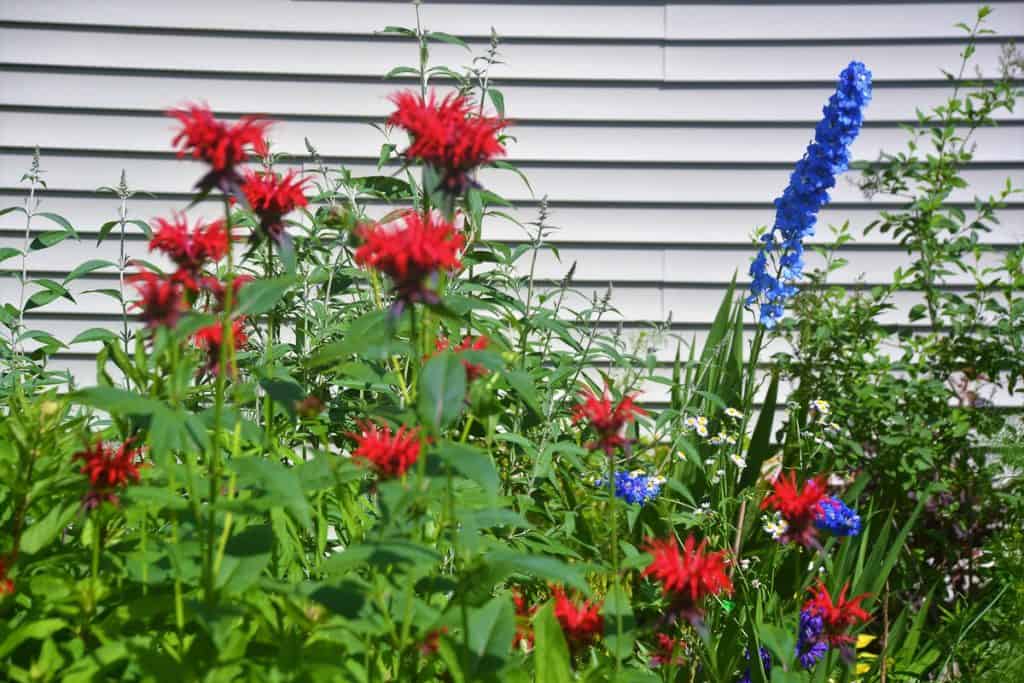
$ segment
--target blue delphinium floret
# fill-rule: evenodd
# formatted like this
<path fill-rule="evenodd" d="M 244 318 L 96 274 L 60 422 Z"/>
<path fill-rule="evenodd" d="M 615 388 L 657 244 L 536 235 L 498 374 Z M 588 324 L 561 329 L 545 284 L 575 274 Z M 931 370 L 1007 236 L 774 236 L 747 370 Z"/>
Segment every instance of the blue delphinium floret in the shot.
<path fill-rule="evenodd" d="M 759 647 L 759 653 L 763 668 L 764 673 L 770 675 L 772 662 L 771 653 L 764 647 Z M 752 683 L 751 672 L 749 666 L 737 683 Z M 750 653 L 749 649 L 745 651 L 745 659 L 749 661 L 750 659 Z"/>
<path fill-rule="evenodd" d="M 817 528 L 831 533 L 838 536 L 855 536 L 861 532 L 861 519 L 859 515 L 842 501 L 836 498 L 829 497 L 821 502 L 822 513 L 816 521 Z"/>
<path fill-rule="evenodd" d="M 814 664 L 824 657 L 828 649 L 827 640 L 823 637 L 824 623 L 822 617 L 803 609 L 800 615 L 797 643 L 795 649 L 795 653 L 800 663 L 806 669 L 812 668 Z"/>
<path fill-rule="evenodd" d="M 791 173 L 789 185 L 775 201 L 776 217 L 771 229 L 761 238 L 763 245 L 748 270 L 752 280 L 747 305 L 759 307 L 759 323 L 766 328 L 773 328 L 784 313 L 785 303 L 798 291 L 792 283 L 803 275 L 803 240 L 813 235 L 818 212 L 830 199 L 828 192 L 836 183 L 836 176 L 848 169 L 850 161 L 849 147 L 858 134 L 863 122 L 863 110 L 871 98 L 871 73 L 861 62 L 852 62 L 840 75 L 836 90 L 823 110 L 823 118 L 815 128 L 815 138 Z"/>
<path fill-rule="evenodd" d="M 648 475 L 643 470 L 634 470 L 629 472 L 623 471 L 616 471 L 614 476 L 615 480 L 615 496 L 628 502 L 641 505 L 654 498 L 658 495 L 665 481 L 664 477 Z M 598 479 L 593 483 L 598 487 L 607 486 L 607 481 L 603 479 Z"/>

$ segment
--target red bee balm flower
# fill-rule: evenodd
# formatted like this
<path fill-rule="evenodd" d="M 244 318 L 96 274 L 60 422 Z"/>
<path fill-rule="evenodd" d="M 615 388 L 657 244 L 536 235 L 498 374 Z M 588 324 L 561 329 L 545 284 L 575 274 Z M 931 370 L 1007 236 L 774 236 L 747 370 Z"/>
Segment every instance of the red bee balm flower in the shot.
<path fill-rule="evenodd" d="M 802 489 L 797 485 L 795 473 L 790 472 L 788 476 L 780 475 L 773 484 L 773 491 L 761 502 L 761 509 L 771 508 L 780 512 L 788 527 L 779 539 L 783 542 L 796 542 L 808 547 L 815 545 L 817 533 L 815 520 L 823 514 L 822 503 L 827 496 L 824 476 L 808 480 Z"/>
<path fill-rule="evenodd" d="M 409 133 L 413 143 L 403 152 L 407 158 L 422 160 L 435 168 L 441 177 L 441 189 L 452 194 L 461 194 L 472 184 L 467 174 L 474 168 L 506 153 L 497 136 L 508 123 L 500 119 L 472 115 L 472 102 L 461 96 L 451 93 L 439 101 L 434 92 L 426 99 L 410 90 L 394 94 L 391 98 L 397 108 L 387 121 L 388 125 L 401 127 Z"/>
<path fill-rule="evenodd" d="M 452 348 L 450 340 L 443 338 L 436 339 L 436 350 L 440 352 L 451 350 L 456 353 L 467 351 L 482 351 L 489 347 L 490 340 L 485 336 L 479 336 L 475 338 L 467 335 L 458 346 Z M 489 370 L 482 365 L 472 363 L 467 360 L 462 360 L 462 363 L 466 370 L 467 382 L 471 382 L 487 374 Z"/>
<path fill-rule="evenodd" d="M 584 601 L 578 605 L 569 599 L 561 587 L 552 587 L 552 593 L 555 600 L 554 613 L 559 622 L 568 642 L 573 650 L 583 647 L 598 639 L 603 631 L 603 618 L 600 613 L 601 603 L 593 603 L 589 601 Z"/>
<path fill-rule="evenodd" d="M 706 539 L 697 545 L 694 536 L 689 535 L 681 551 L 674 536 L 663 540 L 648 540 L 647 552 L 653 555 L 652 563 L 643 571 L 643 576 L 652 576 L 662 584 L 664 594 L 672 600 L 673 608 L 693 623 L 699 622 L 703 615 L 698 605 L 707 596 L 732 592 L 732 582 L 725 572 L 725 551 L 706 553 Z"/>
<path fill-rule="evenodd" d="M 217 312 L 223 312 L 224 308 L 227 288 L 224 283 L 214 277 L 205 277 L 201 282 L 201 287 L 212 295 L 216 303 L 214 310 Z M 244 286 L 255 279 L 253 276 L 246 274 L 236 275 L 232 281 L 232 310 L 238 302 L 240 291 Z"/>
<path fill-rule="evenodd" d="M 599 435 L 597 444 L 589 444 L 590 448 L 602 448 L 609 456 L 617 446 L 628 445 L 628 440 L 623 437 L 622 433 L 627 423 L 634 421 L 636 415 L 643 415 L 647 412 L 634 404 L 634 395 L 624 396 L 620 402 L 613 407 L 607 388 L 600 398 L 591 389 L 584 389 L 581 395 L 581 402 L 573 407 L 573 422 L 578 423 L 586 420 L 592 429 Z"/>
<path fill-rule="evenodd" d="M 823 582 L 819 581 L 811 590 L 812 596 L 805 604 L 802 609 L 822 618 L 824 626 L 824 634 L 830 645 L 841 646 L 855 642 L 855 638 L 846 633 L 850 628 L 869 619 L 870 615 L 861 606 L 861 602 L 869 596 L 866 592 L 847 600 L 846 595 L 850 584 L 845 584 L 835 602 Z"/>
<path fill-rule="evenodd" d="M 657 647 L 651 655 L 649 662 L 651 667 L 670 666 L 679 666 L 685 663 L 685 659 L 682 655 L 685 647 L 685 641 L 680 638 L 675 638 L 663 633 L 656 633 Z"/>
<path fill-rule="evenodd" d="M 224 329 L 220 321 L 197 330 L 193 338 L 196 346 L 206 351 L 207 357 L 206 370 L 215 375 L 221 374 L 220 357 Z M 244 330 L 244 316 L 233 320 L 231 324 L 231 341 L 235 351 L 247 344 L 247 336 Z"/>
<path fill-rule="evenodd" d="M 117 449 L 101 441 L 88 448 L 73 455 L 71 460 L 84 462 L 79 472 L 88 476 L 91 488 L 84 500 L 85 509 L 92 509 L 98 506 L 105 500 L 117 506 L 119 500 L 114 490 L 126 487 L 130 481 L 138 482 L 140 478 L 139 470 L 142 448 L 131 448 L 132 439 L 123 442 Z"/>
<path fill-rule="evenodd" d="M 360 230 L 359 235 L 365 242 L 356 250 L 355 260 L 361 265 L 373 268 L 386 274 L 393 280 L 397 298 L 403 303 L 422 301 L 429 303 L 438 303 L 438 296 L 424 283 L 429 277 L 442 270 L 450 271 L 460 268 L 459 252 L 465 245 L 464 239 L 450 223 L 430 215 L 426 217 L 414 212 L 408 212 L 403 217 L 401 226 L 384 226 L 375 224 Z"/>
<path fill-rule="evenodd" d="M 171 279 L 162 277 L 150 271 L 142 271 L 130 277 L 129 281 L 137 290 L 141 299 L 133 303 L 133 307 L 141 310 L 141 317 L 148 327 L 153 328 L 161 326 L 174 327 L 180 316 L 188 307 L 184 297 L 182 287 L 180 283 Z"/>
<path fill-rule="evenodd" d="M 230 124 L 217 120 L 208 107 L 193 104 L 185 108 L 169 110 L 168 115 L 178 120 L 183 127 L 172 140 L 172 146 L 179 148 L 178 156 L 182 157 L 189 153 L 194 157 L 206 161 L 212 170 L 197 183 L 198 188 L 205 191 L 217 188 L 228 194 L 237 194 L 240 179 L 235 169 L 236 165 L 245 161 L 247 149 L 251 147 L 258 155 L 265 156 L 268 152 L 264 137 L 271 122 L 259 117 L 245 116 L 235 123 Z"/>
<path fill-rule="evenodd" d="M 513 639 L 513 648 L 522 648 L 526 650 L 531 650 L 534 645 L 535 637 L 530 625 L 530 621 L 538 609 L 537 605 L 529 606 L 524 597 L 516 591 L 512 596 L 515 607 L 516 621 L 516 630 Z"/>
<path fill-rule="evenodd" d="M 367 422 L 359 424 L 360 434 L 350 434 L 357 442 L 357 447 L 352 454 L 353 458 L 361 459 L 372 465 L 382 478 L 392 478 L 402 476 L 418 460 L 420 453 L 419 428 L 410 429 L 403 426 L 393 434 L 388 426 Z"/>
<path fill-rule="evenodd" d="M 245 174 L 242 190 L 252 209 L 260 219 L 260 227 L 264 234 L 279 243 L 283 238 L 284 232 L 283 217 L 295 209 L 306 206 L 308 201 L 304 194 L 304 185 L 308 179 L 298 177 L 293 170 L 282 176 L 271 173 L 258 173 L 250 171 Z"/>
<path fill-rule="evenodd" d="M 14 582 L 7 576 L 7 566 L 5 558 L 0 557 L 0 598 L 14 594 L 15 590 Z"/>
<path fill-rule="evenodd" d="M 220 220 L 208 224 L 200 221 L 190 231 L 186 218 L 182 215 L 178 215 L 171 221 L 155 219 L 157 230 L 149 244 L 149 250 L 165 253 L 179 268 L 173 277 L 191 291 L 197 291 L 199 287 L 200 272 L 207 262 L 217 262 L 225 256 L 229 248 L 229 237 L 224 221 Z"/>

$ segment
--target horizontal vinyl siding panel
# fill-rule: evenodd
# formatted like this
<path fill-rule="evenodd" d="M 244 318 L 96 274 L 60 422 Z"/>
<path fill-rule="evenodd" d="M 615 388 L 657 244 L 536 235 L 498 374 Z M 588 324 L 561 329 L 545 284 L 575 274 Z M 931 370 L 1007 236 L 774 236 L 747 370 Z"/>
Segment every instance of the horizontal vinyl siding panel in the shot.
<path fill-rule="evenodd" d="M 141 13 L 138 0 L 106 0 L 95 4 L 72 0 L 6 0 L 0 12 L 0 21 L 71 23 L 88 26 L 137 26 L 175 29 L 306 33 L 369 36 L 389 26 L 415 26 L 415 14 L 409 2 L 327 2 L 295 0 L 179 0 L 149 3 Z M 504 37 L 613 39 L 659 39 L 663 38 L 665 8 L 658 3 L 598 3 L 582 8 L 574 2 L 534 3 L 488 2 L 441 3 L 429 2 L 420 9 L 425 28 L 461 36 L 489 37 L 492 26 Z"/>
<path fill-rule="evenodd" d="M 493 26 L 501 36 L 554 38 L 728 40 L 775 40 L 845 38 L 942 38 L 963 36 L 955 23 L 972 21 L 979 4 L 966 2 L 915 3 L 911 9 L 904 3 L 879 3 L 866 7 L 855 3 L 742 5 L 731 3 L 676 3 L 638 2 L 598 3 L 430 2 L 420 9 L 426 28 L 464 36 L 488 37 Z M 415 17 L 407 2 L 323 2 L 296 0 L 236 0 L 230 1 L 179 0 L 148 5 L 140 15 L 138 0 L 105 0 L 100 3 L 84 3 L 79 0 L 7 0 L 0 12 L 0 20 L 27 22 L 63 22 L 84 25 L 140 26 L 179 29 L 211 29 L 235 31 L 281 31 L 370 35 L 388 25 L 413 25 Z M 992 20 L 996 25 L 1021 27 L 1024 23 L 1024 2 L 999 2 Z"/>
<path fill-rule="evenodd" d="M 18 64 L 34 59 L 44 44 L 47 63 L 74 66 L 172 69 L 177 70 L 215 70 L 221 72 L 295 74 L 311 73 L 379 78 L 398 64 L 416 65 L 418 51 L 414 42 L 380 41 L 372 37 L 319 40 L 298 37 L 276 38 L 218 35 L 146 33 L 142 31 L 118 32 L 12 28 L 0 28 L 0 62 Z M 660 80 L 663 76 L 663 49 L 656 45 L 572 43 L 516 43 L 502 48 L 505 64 L 496 64 L 490 72 L 495 79 L 517 79 Z M 460 65 L 468 60 L 468 53 L 456 45 L 438 44 L 432 48 L 432 64 Z M 476 43 L 474 48 L 484 49 L 487 43 Z"/>
<path fill-rule="evenodd" d="M 854 2 L 789 3 L 777 2 L 762 4 L 708 3 L 704 4 L 667 2 L 666 7 L 666 37 L 670 39 L 710 38 L 735 41 L 750 40 L 805 39 L 814 40 L 852 38 L 868 39 L 962 37 L 964 32 L 954 25 L 960 22 L 972 24 L 980 4 L 967 2 L 918 3 L 880 2 L 867 5 Z M 1002 2 L 994 4 L 995 11 L 989 18 L 990 24 L 1004 31 L 1020 31 L 1024 24 L 1024 3 Z"/>
<path fill-rule="evenodd" d="M 736 162 L 760 162 L 788 164 L 800 157 L 813 134 L 811 126 L 774 127 L 768 124 L 746 127 L 685 126 L 633 127 L 621 126 L 575 125 L 568 123 L 557 125 L 513 125 L 508 132 L 517 139 L 508 144 L 508 156 L 511 161 Z M 43 148 L 76 149 L 117 149 L 133 152 L 162 152 L 170 149 L 170 142 L 180 125 L 165 116 L 127 116 L 114 113 L 50 113 L 9 111 L 0 113 L 0 147 L 13 147 L 28 141 Z M 305 139 L 311 140 L 321 155 L 347 157 L 377 157 L 384 138 L 366 122 L 289 121 L 276 123 L 269 135 L 275 150 L 298 156 L 305 155 Z M 1024 125 L 978 129 L 971 138 L 978 147 L 975 161 L 1024 162 Z M 902 151 L 909 136 L 902 128 L 865 128 L 853 147 L 856 159 L 876 159 L 880 153 Z M 396 130 L 391 140 L 404 148 L 407 136 Z"/>
<path fill-rule="evenodd" d="M 156 74 L 98 73 L 83 69 L 30 68 L 8 65 L 0 67 L 0 104 L 13 106 L 160 111 L 190 101 L 206 102 L 220 112 L 255 113 L 283 116 L 383 119 L 394 109 L 387 97 L 405 85 L 392 82 L 370 82 L 323 78 L 298 80 L 285 76 L 263 77 L 222 77 L 161 72 Z M 714 123 L 742 123 L 799 122 L 810 128 L 820 119 L 821 110 L 835 86 L 831 81 L 818 84 L 793 85 L 762 83 L 719 88 L 712 84 L 657 84 L 567 83 L 554 86 L 497 82 L 504 95 L 507 115 L 515 122 L 543 121 L 606 122 L 621 125 L 636 122 L 655 124 L 683 122 Z M 868 124 L 915 120 L 915 109 L 927 110 L 946 101 L 951 91 L 944 84 L 889 85 L 878 83 L 867 116 Z M 1024 106 L 1012 112 L 999 113 L 998 120 L 1024 120 Z"/>
<path fill-rule="evenodd" d="M 678 246 L 691 245 L 733 245 L 752 252 L 751 236 L 755 227 L 770 222 L 775 214 L 768 200 L 757 206 L 741 207 L 731 206 L 707 207 L 675 206 L 664 208 L 609 206 L 592 207 L 554 204 L 549 206 L 549 224 L 555 228 L 546 241 L 551 244 L 596 244 L 608 246 L 619 244 Z M 119 201 L 110 195 L 61 196 L 43 192 L 40 210 L 58 213 L 70 219 L 86 241 L 98 232 L 102 224 L 117 217 Z M 807 241 L 812 244 L 825 243 L 832 237 L 828 225 L 838 226 L 847 220 L 854 235 L 878 217 L 878 208 L 851 208 L 847 205 L 830 205 L 821 212 L 816 235 Z M 1017 205 L 999 212 L 1000 223 L 992 226 L 992 231 L 981 235 L 982 243 L 1010 246 L 1024 242 L 1024 206 Z M 129 217 L 145 220 L 167 216 L 187 205 L 188 199 L 158 198 L 153 200 L 139 195 L 128 202 Z M 484 238 L 512 242 L 524 242 L 527 234 L 523 228 L 509 221 L 496 217 L 484 223 Z M 213 200 L 203 202 L 188 211 L 193 218 L 217 219 L 223 214 L 222 203 Z M 0 216 L 0 229 L 18 236 L 24 230 L 24 216 L 18 212 Z M 893 246 L 891 237 L 876 230 L 856 240 L 856 244 Z M 24 191 L 9 189 L 0 194 L 0 207 L 21 205 Z M 522 222 L 536 220 L 536 207 L 520 204 L 515 213 Z M 373 204 L 368 207 L 369 217 L 381 217 L 397 206 Z M 135 179 L 128 165 L 128 184 L 135 189 Z M 129 225 L 127 233 L 141 239 L 138 229 Z M 106 184 L 116 184 L 118 178 L 96 178 Z M 44 157 L 42 167 L 47 168 L 48 159 Z"/>
<path fill-rule="evenodd" d="M 839 42 L 799 44 L 731 45 L 676 45 L 526 42 L 509 44 L 502 49 L 504 63 L 494 65 L 490 73 L 494 79 L 715 82 L 832 81 L 851 59 L 867 62 L 877 80 L 944 80 L 939 67 L 953 69 L 958 62 L 958 45 L 950 43 L 843 44 Z M 147 33 L 139 31 L 93 31 L 0 27 L 0 62 L 10 64 L 35 63 L 41 46 L 45 46 L 46 63 L 68 66 L 110 68 L 142 68 L 233 73 L 308 74 L 379 77 L 398 64 L 414 64 L 417 58 L 414 43 L 359 38 L 313 39 L 296 36 L 281 38 L 224 35 Z M 984 42 L 978 46 L 974 61 L 988 78 L 999 74 L 1000 45 Z M 432 48 L 432 64 L 458 65 L 468 60 L 464 49 L 441 43 Z M 486 49 L 486 43 L 475 43 L 474 49 Z"/>
<path fill-rule="evenodd" d="M 671 81 L 778 81 L 835 79 L 840 71 L 852 60 L 864 62 L 872 72 L 874 79 L 881 81 L 892 80 L 943 79 L 941 68 L 956 72 L 958 47 L 947 44 L 931 44 L 845 45 L 838 43 L 795 45 L 705 45 L 667 46 L 665 58 L 665 79 Z M 1001 48 L 999 44 L 979 44 L 975 57 L 975 63 L 987 77 L 997 77 L 999 73 Z"/>
<path fill-rule="evenodd" d="M 538 194 L 547 194 L 553 201 L 643 203 L 666 202 L 696 202 L 718 204 L 743 203 L 761 203 L 780 194 L 788 181 L 792 165 L 722 164 L 664 164 L 586 163 L 553 162 L 540 164 L 523 164 L 522 168 Z M 47 184 L 54 190 L 94 191 L 99 185 L 115 185 L 122 169 L 130 169 L 134 185 L 155 193 L 176 193 L 189 190 L 203 173 L 201 163 L 176 159 L 171 154 L 138 156 L 113 150 L 92 154 L 75 151 L 45 150 L 47 161 Z M 970 187 L 952 192 L 948 201 L 965 202 L 1000 191 L 1010 176 L 1020 177 L 1020 166 L 1004 164 L 978 164 L 962 173 Z M 513 201 L 531 200 L 537 198 L 514 172 L 498 169 L 483 169 L 478 178 L 484 186 Z M 13 189 L 31 162 L 31 149 L 13 150 L 0 148 L 0 189 Z M 833 201 L 860 204 L 871 204 L 847 176 L 840 178 L 832 193 Z M 346 164 L 355 175 L 377 175 L 376 165 L 368 160 Z"/>

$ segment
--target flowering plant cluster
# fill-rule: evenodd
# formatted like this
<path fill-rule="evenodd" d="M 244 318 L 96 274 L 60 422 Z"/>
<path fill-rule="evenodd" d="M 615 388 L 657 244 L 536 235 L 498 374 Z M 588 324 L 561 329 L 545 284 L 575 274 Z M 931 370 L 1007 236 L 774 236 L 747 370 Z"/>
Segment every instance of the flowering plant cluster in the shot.
<path fill-rule="evenodd" d="M 122 177 L 118 218 L 100 233 L 138 225 L 163 266 L 121 257 L 118 280 L 122 330 L 92 329 L 78 339 L 98 349 L 94 386 L 60 385 L 17 339 L 5 347 L 10 369 L 0 384 L 0 503 L 0 665 L 11 680 L 83 680 L 510 681 L 871 681 L 929 667 L 935 658 L 919 649 L 928 613 L 900 603 L 917 569 L 906 551 L 918 513 L 896 517 L 865 471 L 843 466 L 840 455 L 858 447 L 845 430 L 845 413 L 813 394 L 800 403 L 784 403 L 777 371 L 764 378 L 761 350 L 801 274 L 803 244 L 848 157 L 870 95 L 870 71 L 855 61 L 844 72 L 753 265 L 751 299 L 728 290 L 704 347 L 674 361 L 671 380 L 601 326 L 601 305 L 577 312 L 572 276 L 545 292 L 527 268 L 550 228 L 545 202 L 527 248 L 487 241 L 484 225 L 509 216 L 508 202 L 487 187 L 492 173 L 517 172 L 502 95 L 487 72 L 497 60 L 497 42 L 464 73 L 429 64 L 430 44 L 460 39 L 418 28 L 387 30 L 417 42 L 416 87 L 395 87 L 376 174 L 363 176 L 329 165 L 309 141 L 301 168 L 270 152 L 273 121 L 260 115 L 227 122 L 199 103 L 168 112 L 178 128 L 170 143 L 198 177 L 188 209 L 148 223 L 128 218 L 134 194 Z M 670 399 L 659 406 L 643 389 L 656 381 L 671 384 Z M 760 306 L 754 340 L 744 337 L 744 307 Z"/>

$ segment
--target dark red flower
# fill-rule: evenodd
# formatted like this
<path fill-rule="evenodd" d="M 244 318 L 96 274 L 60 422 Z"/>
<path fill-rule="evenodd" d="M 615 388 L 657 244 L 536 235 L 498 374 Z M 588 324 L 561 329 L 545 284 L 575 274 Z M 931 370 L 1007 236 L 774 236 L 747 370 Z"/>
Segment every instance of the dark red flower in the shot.
<path fill-rule="evenodd" d="M 161 326 L 174 327 L 183 312 L 187 310 L 188 306 L 181 283 L 170 278 L 162 277 L 148 270 L 144 270 L 128 278 L 129 282 L 136 288 L 141 299 L 131 305 L 141 311 L 140 317 L 148 327 L 153 328 Z"/>
<path fill-rule="evenodd" d="M 252 209 L 260 219 L 260 227 L 264 234 L 277 242 L 282 241 L 284 232 L 283 217 L 294 210 L 307 205 L 308 201 L 304 194 L 304 186 L 308 179 L 299 177 L 293 170 L 282 176 L 272 173 L 259 173 L 249 170 L 244 177 L 242 189 Z"/>
<path fill-rule="evenodd" d="M 539 606 L 530 606 L 522 595 L 515 591 L 512 596 L 515 607 L 516 619 L 516 630 L 513 639 L 513 648 L 522 648 L 530 651 L 534 647 L 535 637 L 530 624 L 532 618 Z"/>
<path fill-rule="evenodd" d="M 5 558 L 0 557 L 0 598 L 14 594 L 15 590 L 15 586 L 13 581 L 7 575 L 8 570 Z"/>
<path fill-rule="evenodd" d="M 407 131 L 412 141 L 404 153 L 407 158 L 420 160 L 433 166 L 440 175 L 441 189 L 452 194 L 461 194 L 471 185 L 469 171 L 506 153 L 498 137 L 508 123 L 501 119 L 473 115 L 473 104 L 465 97 L 452 93 L 439 100 L 433 91 L 426 100 L 420 95 L 411 91 L 395 93 L 391 98 L 397 108 L 387 121 L 389 125 L 401 127 Z"/>
<path fill-rule="evenodd" d="M 663 633 L 656 633 L 657 647 L 652 653 L 649 661 L 650 667 L 671 666 L 679 666 L 685 663 L 685 659 L 682 655 L 685 647 L 685 641 L 681 638 L 675 638 Z"/>
<path fill-rule="evenodd" d="M 725 571 L 725 551 L 705 552 L 707 542 L 705 538 L 698 546 L 693 535 L 688 535 L 681 552 L 674 536 L 663 540 L 649 539 L 646 551 L 653 555 L 652 561 L 643 572 L 643 576 L 651 576 L 661 583 L 664 594 L 671 600 L 673 609 L 693 623 L 701 621 L 703 615 L 699 606 L 705 597 L 722 593 L 731 593 L 733 586 Z"/>
<path fill-rule="evenodd" d="M 295 413 L 302 417 L 309 418 L 313 418 L 323 412 L 325 405 L 321 399 L 314 395 L 309 395 L 303 399 L 294 403 Z"/>
<path fill-rule="evenodd" d="M 142 448 L 131 448 L 132 440 L 128 439 L 117 448 L 100 441 L 82 451 L 76 452 L 72 457 L 72 461 L 82 461 L 81 473 L 88 476 L 90 483 L 90 490 L 84 500 L 85 509 L 92 509 L 105 501 L 118 504 L 116 489 L 125 487 L 131 482 L 139 482 Z"/>
<path fill-rule="evenodd" d="M 398 300 L 405 303 L 420 301 L 436 304 L 439 300 L 437 296 L 427 285 L 426 280 L 439 271 L 450 271 L 460 268 L 459 252 L 465 245 L 463 236 L 457 233 L 453 225 L 430 214 L 425 218 L 417 212 L 408 212 L 401 218 L 401 225 L 390 224 L 384 225 L 375 224 L 357 231 L 364 243 L 356 250 L 355 257 L 356 262 L 384 273 L 392 279 Z"/>
<path fill-rule="evenodd" d="M 209 223 L 200 221 L 190 230 L 185 215 L 176 215 L 172 221 L 161 219 L 154 220 L 157 230 L 149 244 L 149 250 L 161 252 L 177 265 L 178 270 L 172 277 L 190 291 L 198 291 L 201 271 L 208 262 L 217 262 L 225 256 L 229 248 L 229 236 L 224 221 L 220 220 Z"/>
<path fill-rule="evenodd" d="M 431 656 L 437 653 L 439 649 L 441 635 L 448 633 L 448 629 L 445 625 L 439 628 L 429 631 L 420 645 L 420 653 L 424 656 Z"/>
<path fill-rule="evenodd" d="M 452 348 L 450 340 L 446 338 L 438 338 L 436 342 L 436 349 L 440 352 L 450 350 L 455 353 L 459 353 L 465 351 L 482 351 L 488 348 L 490 341 L 487 336 L 480 336 L 476 337 L 466 336 L 459 345 Z M 471 382 L 489 373 L 487 368 L 480 364 L 476 364 L 463 359 L 462 363 L 466 370 L 467 382 Z"/>
<path fill-rule="evenodd" d="M 201 281 L 201 287 L 212 295 L 216 303 L 214 310 L 221 313 L 224 310 L 226 287 L 221 281 L 214 277 L 208 276 Z M 256 279 L 250 275 L 244 274 L 242 275 L 236 275 L 232 281 L 232 309 L 237 305 L 239 298 L 239 294 L 244 285 Z"/>
<path fill-rule="evenodd" d="M 803 610 L 821 618 L 824 625 L 824 634 L 830 645 L 841 646 L 855 642 L 855 638 L 847 633 L 850 628 L 869 619 L 870 615 L 861 606 L 861 602 L 869 596 L 866 592 L 846 600 L 846 595 L 850 584 L 845 584 L 840 593 L 834 601 L 824 583 L 820 580 L 811 589 L 812 596 L 804 605 Z"/>
<path fill-rule="evenodd" d="M 561 587 L 556 586 L 552 588 L 552 593 L 555 600 L 554 613 L 571 648 L 575 651 L 598 639 L 602 635 L 604 625 L 603 617 L 600 613 L 602 602 L 594 603 L 585 600 L 578 604 L 569 599 Z"/>
<path fill-rule="evenodd" d="M 270 121 L 259 117 L 247 116 L 232 124 L 217 120 L 207 106 L 192 104 L 185 108 L 169 110 L 168 115 L 178 120 L 182 127 L 172 141 L 172 146 L 179 148 L 178 155 L 182 157 L 189 153 L 195 158 L 201 159 L 210 165 L 211 171 L 196 184 L 202 190 L 207 191 L 216 187 L 228 194 L 237 194 L 240 179 L 234 166 L 245 161 L 249 147 L 262 157 L 268 153 L 265 137 L 267 128 L 271 125 Z"/>
<path fill-rule="evenodd" d="M 224 331 L 223 324 L 219 321 L 198 330 L 193 337 L 196 346 L 205 351 L 207 358 L 205 370 L 215 375 L 221 374 L 220 357 Z M 245 346 L 248 340 L 244 328 L 245 317 L 240 317 L 232 320 L 230 334 L 230 339 L 235 351 Z"/>
<path fill-rule="evenodd" d="M 597 444 L 589 444 L 590 448 L 600 448 L 610 456 L 616 447 L 628 444 L 623 434 L 626 424 L 634 421 L 636 416 L 647 413 L 634 403 L 634 395 L 625 395 L 618 404 L 613 406 L 607 387 L 599 398 L 591 389 L 584 389 L 581 393 L 581 402 L 573 407 L 573 422 L 578 423 L 586 421 L 599 437 Z"/>
<path fill-rule="evenodd" d="M 372 465 L 382 478 L 392 478 L 402 476 L 418 460 L 420 453 L 419 429 L 402 426 L 393 435 L 389 426 L 368 422 L 364 422 L 359 425 L 360 432 L 348 434 L 357 441 L 357 446 L 351 457 L 363 460 Z"/>
<path fill-rule="evenodd" d="M 815 521 L 824 514 L 822 503 L 827 497 L 825 478 L 820 476 L 807 481 L 802 489 L 797 485 L 795 473 L 791 471 L 787 475 L 781 475 L 773 482 L 773 491 L 765 497 L 761 504 L 761 509 L 770 508 L 779 512 L 787 523 L 787 528 L 780 538 L 782 542 L 796 542 L 808 547 L 816 544 L 817 531 Z"/>

